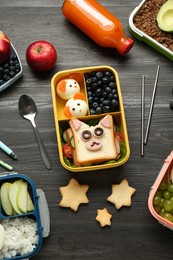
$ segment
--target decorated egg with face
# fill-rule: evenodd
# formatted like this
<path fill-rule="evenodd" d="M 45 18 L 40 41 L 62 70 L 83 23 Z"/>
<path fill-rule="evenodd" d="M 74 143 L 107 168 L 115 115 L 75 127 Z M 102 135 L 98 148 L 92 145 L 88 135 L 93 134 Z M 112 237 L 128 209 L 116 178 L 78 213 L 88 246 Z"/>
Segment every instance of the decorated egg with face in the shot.
<path fill-rule="evenodd" d="M 80 87 L 77 81 L 73 79 L 64 79 L 59 82 L 58 83 L 56 87 L 56 91 L 59 97 L 65 100 L 67 100 L 71 99 L 74 95 L 75 94 L 80 92 Z"/>
<path fill-rule="evenodd" d="M 87 113 L 87 109 L 88 109 L 86 101 L 85 102 L 84 97 L 82 93 L 78 93 L 74 95 L 73 98 L 69 99 L 66 103 L 64 110 L 64 112 L 65 116 L 69 118 L 74 117 L 85 116 Z"/>

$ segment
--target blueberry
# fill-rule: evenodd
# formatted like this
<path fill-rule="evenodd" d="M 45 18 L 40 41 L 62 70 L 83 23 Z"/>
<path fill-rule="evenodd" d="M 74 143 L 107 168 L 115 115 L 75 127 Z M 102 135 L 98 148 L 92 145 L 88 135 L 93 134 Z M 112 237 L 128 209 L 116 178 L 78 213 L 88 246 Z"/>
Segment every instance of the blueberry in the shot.
<path fill-rule="evenodd" d="M 110 71 L 106 71 L 104 75 L 108 77 L 111 77 L 112 76 L 112 72 Z"/>
<path fill-rule="evenodd" d="M 93 115 L 95 114 L 95 109 L 90 109 L 90 114 Z"/>
<path fill-rule="evenodd" d="M 102 112 L 102 107 L 100 106 L 98 106 L 95 111 L 96 114 L 101 114 Z"/>
<path fill-rule="evenodd" d="M 105 90 L 108 94 L 112 92 L 112 89 L 110 87 L 106 87 Z"/>
<path fill-rule="evenodd" d="M 106 113 L 111 111 L 110 106 L 103 106 L 102 110 L 103 108 L 103 113 Z"/>
<path fill-rule="evenodd" d="M 0 79 L 0 85 L 3 85 L 5 82 L 3 79 Z"/>
<path fill-rule="evenodd" d="M 99 80 L 98 82 L 97 80 L 97 85 L 100 86 L 102 86 L 102 82 Z"/>
<path fill-rule="evenodd" d="M 104 106 L 109 106 L 110 105 L 110 101 L 111 100 L 107 99 L 102 102 Z"/>
<path fill-rule="evenodd" d="M 111 89 L 115 89 L 115 82 L 111 82 L 110 81 L 109 86 Z"/>
<path fill-rule="evenodd" d="M 96 95 L 93 99 L 93 102 L 98 102 L 99 104 L 99 99 Z"/>
<path fill-rule="evenodd" d="M 107 98 L 108 94 L 104 91 L 102 94 L 103 99 L 104 98 Z"/>
<path fill-rule="evenodd" d="M 3 67 L 0 67 L 0 74 L 2 74 L 4 70 L 3 71 Z"/>
<path fill-rule="evenodd" d="M 7 75 L 9 74 L 10 70 L 8 69 L 4 69 L 4 74 Z"/>
<path fill-rule="evenodd" d="M 93 89 L 97 89 L 97 82 L 93 82 L 95 83 L 92 83 L 92 87 Z"/>
<path fill-rule="evenodd" d="M 92 71 L 90 74 L 91 77 L 94 77 L 96 75 L 96 71 Z"/>
<path fill-rule="evenodd" d="M 109 82 L 109 78 L 107 77 L 103 77 L 102 80 L 103 85 L 104 84 L 108 84 Z"/>
<path fill-rule="evenodd" d="M 103 91 L 101 88 L 97 88 L 96 92 L 96 96 L 101 96 L 101 95 Z"/>
<path fill-rule="evenodd" d="M 9 68 L 9 64 L 7 63 L 6 62 L 3 66 L 4 69 L 8 69 Z"/>
<path fill-rule="evenodd" d="M 103 73 L 100 71 L 98 71 L 98 73 L 97 71 L 95 75 L 97 79 L 101 79 L 103 77 Z"/>
<path fill-rule="evenodd" d="M 88 91 L 87 93 L 88 97 L 91 97 L 92 95 L 92 91 Z"/>
<path fill-rule="evenodd" d="M 15 72 L 14 71 L 10 71 L 9 74 L 11 78 L 15 76 Z"/>
<path fill-rule="evenodd" d="M 92 82 L 91 78 L 88 78 L 86 81 L 86 86 L 90 86 Z"/>
<path fill-rule="evenodd" d="M 110 77 L 110 81 L 115 82 L 115 78 L 116 77 L 112 76 Z"/>
<path fill-rule="evenodd" d="M 109 99 L 112 99 L 113 98 L 113 94 L 111 93 L 109 93 L 108 96 Z"/>
<path fill-rule="evenodd" d="M 116 99 L 112 99 L 111 102 L 111 106 L 115 108 L 118 108 L 119 103 Z"/>
<path fill-rule="evenodd" d="M 98 107 L 99 104 L 97 102 L 93 102 L 92 107 L 94 108 Z"/>
<path fill-rule="evenodd" d="M 118 95 L 117 94 L 113 94 L 113 98 L 117 100 L 118 100 Z"/>
<path fill-rule="evenodd" d="M 97 78 L 96 77 L 92 77 L 91 79 L 93 83 L 97 82 Z"/>
<path fill-rule="evenodd" d="M 18 63 L 15 64 L 16 69 L 19 69 L 20 68 L 20 64 Z"/>
<path fill-rule="evenodd" d="M 91 104 L 92 104 L 93 100 L 93 98 L 94 97 L 90 96 L 88 98 L 88 103 Z"/>
<path fill-rule="evenodd" d="M 117 89 L 112 89 L 112 94 L 117 94 Z"/>

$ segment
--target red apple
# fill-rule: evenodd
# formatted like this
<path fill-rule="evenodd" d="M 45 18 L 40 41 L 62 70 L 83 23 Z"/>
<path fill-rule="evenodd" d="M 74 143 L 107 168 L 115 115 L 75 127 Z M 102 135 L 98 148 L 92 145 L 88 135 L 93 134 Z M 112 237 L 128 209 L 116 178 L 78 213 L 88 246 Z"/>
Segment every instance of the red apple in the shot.
<path fill-rule="evenodd" d="M 55 48 L 52 44 L 48 42 L 43 40 L 39 40 L 39 41 L 34 42 L 29 45 L 26 52 L 26 60 L 28 64 L 33 70 L 38 71 L 47 71 L 51 70 L 54 66 L 56 62 L 57 58 L 57 53 Z"/>
<path fill-rule="evenodd" d="M 2 32 L 0 30 L 0 65 L 1 65 L 8 61 L 10 57 L 11 51 L 11 45 L 10 41 L 6 35 Z"/>

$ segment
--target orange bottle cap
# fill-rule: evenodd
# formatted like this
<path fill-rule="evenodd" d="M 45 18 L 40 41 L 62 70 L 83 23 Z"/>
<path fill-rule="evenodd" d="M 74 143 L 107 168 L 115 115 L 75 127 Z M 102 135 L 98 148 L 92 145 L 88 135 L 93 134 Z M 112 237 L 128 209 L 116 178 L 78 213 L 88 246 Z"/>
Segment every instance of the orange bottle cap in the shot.
<path fill-rule="evenodd" d="M 134 41 L 130 38 L 128 38 L 122 45 L 118 50 L 121 55 L 125 55 L 127 52 L 128 54 L 128 52 L 132 47 L 134 43 Z"/>

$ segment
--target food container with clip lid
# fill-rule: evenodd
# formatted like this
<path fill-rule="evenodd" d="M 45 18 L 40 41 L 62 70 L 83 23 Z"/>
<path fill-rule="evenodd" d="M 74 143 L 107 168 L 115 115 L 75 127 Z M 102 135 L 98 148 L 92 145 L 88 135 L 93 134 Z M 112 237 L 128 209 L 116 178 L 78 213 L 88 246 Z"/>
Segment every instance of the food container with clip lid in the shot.
<path fill-rule="evenodd" d="M 109 66 L 103 65 L 101 66 L 95 66 L 72 69 L 60 71 L 53 76 L 51 83 L 53 106 L 56 131 L 59 153 L 60 161 L 63 167 L 72 172 L 79 172 L 106 169 L 120 166 L 126 162 L 130 155 L 130 150 L 125 115 L 119 79 L 118 74 L 115 69 Z M 103 91 L 108 85 L 112 87 L 113 92 L 118 100 L 118 108 L 110 112 L 103 111 L 100 113 L 93 113 L 93 108 L 94 102 L 90 102 L 89 92 L 94 94 L 98 91 L 96 89 L 89 91 L 88 85 L 92 80 L 96 82 L 96 77 L 100 78 L 104 75 L 109 75 L 111 84 L 106 81 L 109 79 L 101 79 L 106 82 L 99 91 Z M 87 104 L 87 113 L 82 116 L 74 116 L 70 117 L 64 112 L 64 108 L 68 106 L 66 105 L 69 100 L 65 100 L 57 94 L 57 89 L 60 85 L 62 89 L 69 88 L 73 85 L 68 85 L 71 79 L 75 79 L 78 83 L 80 87 L 80 91 L 83 95 Z M 96 129 L 98 124 L 100 124 L 101 120 L 107 117 L 112 117 L 113 125 L 110 134 L 113 134 L 112 141 L 105 143 L 104 137 L 106 139 L 108 135 L 108 128 L 103 130 L 104 135 L 102 140 L 102 133 L 99 137 L 99 141 L 93 142 L 91 146 L 101 145 L 98 150 L 91 149 L 87 145 L 95 136 L 93 128 Z M 90 133 L 88 140 L 84 140 L 82 133 L 77 133 L 78 129 L 74 130 L 75 126 L 74 126 L 72 135 L 70 134 L 70 140 L 66 140 L 68 130 L 71 130 L 70 125 L 71 120 L 73 120 L 87 129 L 86 133 Z M 96 163 L 92 163 L 96 156 L 100 160 L 100 154 L 105 156 L 114 149 L 116 145 L 117 156 L 112 159 Z M 72 157 L 70 158 L 64 154 L 64 148 L 67 142 L 70 144 Z M 87 163 L 83 164 L 79 164 L 78 157 L 80 160 L 83 155 L 83 160 L 87 159 Z M 100 93 L 98 94 L 97 103 L 101 100 Z M 81 144 L 80 149 L 76 150 L 76 145 Z M 71 111 L 76 108 L 74 102 L 74 107 L 70 107 Z M 102 101 L 110 103 L 106 96 L 106 100 Z M 90 159 L 90 163 L 88 163 L 88 158 Z M 89 127 L 93 127 L 91 131 Z M 74 137 L 78 135 L 78 139 Z M 110 88 L 106 90 L 109 92 Z M 100 126 L 99 128 L 99 133 L 100 135 Z M 95 87 L 97 85 L 91 85 Z"/>
<path fill-rule="evenodd" d="M 7 75 L 3 75 L 7 78 L 5 79 L 0 79 L 0 92 L 1 92 L 9 87 L 14 83 L 22 76 L 23 72 L 23 70 L 21 62 L 18 54 L 14 46 L 11 41 L 11 55 L 9 61 L 8 61 L 4 64 L 0 66 L 1 69 L 6 70 L 6 68 L 8 72 Z M 1 34 L 1 30 L 0 32 Z M 2 71 L 1 72 L 2 74 Z M 11 73 L 13 74 L 10 74 Z"/>
<path fill-rule="evenodd" d="M 0 211 L 0 224 L 4 227 L 5 233 L 5 238 L 8 242 L 6 245 L 5 241 L 1 249 L 0 259 L 11 260 L 25 259 L 26 260 L 30 259 L 33 256 L 40 250 L 42 244 L 43 238 L 48 237 L 50 232 L 50 220 L 49 211 L 46 199 L 44 192 L 40 189 L 36 189 L 35 185 L 31 179 L 28 176 L 14 172 L 10 173 L 4 173 L 0 175 L 0 190 L 4 184 L 8 184 L 12 185 L 16 183 L 27 183 L 27 191 L 33 203 L 33 209 L 24 213 L 19 214 L 14 211 L 13 204 L 11 204 L 13 209 L 13 214 L 10 215 L 6 214 L 6 210 L 4 209 L 3 204 L 2 190 L 1 190 Z M 14 238 L 13 245 L 9 246 L 10 240 L 10 236 L 8 239 L 8 234 L 9 226 L 13 229 L 18 231 L 15 234 L 20 232 L 20 237 L 23 231 L 23 230 L 28 232 L 28 236 L 27 238 L 30 243 L 32 243 L 34 235 L 35 233 L 37 238 L 36 240 L 37 242 L 33 244 L 27 244 L 29 242 L 22 242 L 26 240 L 26 232 L 20 244 L 20 241 L 21 238 Z M 29 249 L 27 253 L 25 250 L 27 245 Z M 15 239 L 17 240 L 17 245 L 15 248 Z M 27 231 L 27 226 L 30 222 L 29 227 Z M 26 252 L 20 254 L 19 251 Z M 15 197 L 15 193 L 12 195 Z M 18 188 L 18 193 L 20 188 Z M 31 236 L 31 238 L 28 237 Z"/>
<path fill-rule="evenodd" d="M 159 223 L 168 228 L 172 230 L 173 230 L 173 216 L 173 206 L 170 202 L 173 198 L 173 150 L 165 160 L 164 163 L 154 183 L 149 194 L 148 202 L 148 206 L 150 211 L 153 216 Z"/>
<path fill-rule="evenodd" d="M 157 24 L 156 17 L 158 12 L 161 5 L 165 3 L 166 1 L 164 0 L 157 2 L 157 0 L 143 0 L 132 12 L 129 17 L 129 30 L 132 35 L 140 41 L 144 42 L 171 60 L 173 60 L 173 53 L 172 46 L 170 49 L 169 47 L 171 43 L 171 47 L 172 45 L 173 37 L 172 33 L 164 32 L 160 30 Z M 145 26 L 145 29 L 142 29 L 141 26 L 136 24 L 135 19 L 138 14 L 139 14 L 139 19 L 142 26 Z M 151 22 L 153 27 L 152 29 L 151 27 Z M 143 17 L 141 17 L 141 14 L 143 14 Z M 146 33 L 146 29 L 148 30 Z"/>

